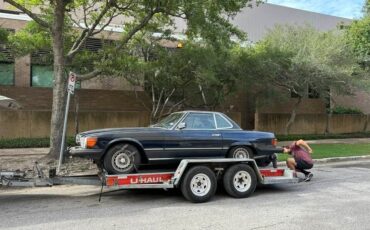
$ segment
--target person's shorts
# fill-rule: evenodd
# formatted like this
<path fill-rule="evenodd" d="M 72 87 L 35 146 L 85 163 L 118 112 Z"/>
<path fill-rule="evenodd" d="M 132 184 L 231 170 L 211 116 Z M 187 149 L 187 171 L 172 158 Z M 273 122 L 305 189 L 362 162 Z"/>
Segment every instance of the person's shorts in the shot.
<path fill-rule="evenodd" d="M 313 164 L 310 164 L 306 162 L 303 160 L 300 160 L 296 161 L 296 168 L 299 169 L 311 169 L 313 166 Z"/>

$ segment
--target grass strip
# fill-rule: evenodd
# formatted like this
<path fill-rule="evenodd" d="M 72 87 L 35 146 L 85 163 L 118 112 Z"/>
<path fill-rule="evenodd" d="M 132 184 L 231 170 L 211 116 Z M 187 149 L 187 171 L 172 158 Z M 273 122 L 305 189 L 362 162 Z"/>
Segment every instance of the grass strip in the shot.
<path fill-rule="evenodd" d="M 310 145 L 313 150 L 312 158 L 314 159 L 318 159 L 336 157 L 358 156 L 365 155 L 370 155 L 370 143 L 359 143 L 355 144 L 310 144 Z M 280 161 L 284 161 L 288 158 L 288 154 L 278 154 L 278 160 Z"/>

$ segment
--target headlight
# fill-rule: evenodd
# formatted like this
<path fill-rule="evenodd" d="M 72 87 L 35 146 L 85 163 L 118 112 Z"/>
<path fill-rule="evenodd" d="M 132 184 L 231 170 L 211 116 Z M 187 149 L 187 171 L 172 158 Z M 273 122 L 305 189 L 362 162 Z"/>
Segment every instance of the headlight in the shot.
<path fill-rule="evenodd" d="M 80 142 L 80 146 L 83 148 L 86 148 L 86 137 L 80 137 L 79 142 Z"/>
<path fill-rule="evenodd" d="M 95 146 L 97 142 L 97 137 L 80 137 L 80 146 L 83 148 L 91 148 L 95 147 Z"/>
<path fill-rule="evenodd" d="M 76 144 L 80 144 L 81 135 L 79 134 L 77 134 L 75 140 Z"/>

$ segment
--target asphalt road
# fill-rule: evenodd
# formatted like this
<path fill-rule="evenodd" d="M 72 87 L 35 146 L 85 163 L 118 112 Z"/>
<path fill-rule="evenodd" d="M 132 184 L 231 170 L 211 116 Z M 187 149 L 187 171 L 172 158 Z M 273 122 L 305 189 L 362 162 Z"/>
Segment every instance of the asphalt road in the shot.
<path fill-rule="evenodd" d="M 99 188 L 90 186 L 57 186 L 50 188 L 16 189 L 0 189 L 0 229 L 138 229 L 286 229 L 370 229 L 370 161 L 321 165 L 313 169 L 314 177 L 312 182 L 286 185 L 259 187 L 253 195 L 246 199 L 235 199 L 228 197 L 221 189 L 212 201 L 202 204 L 193 204 L 188 202 L 177 192 L 168 192 L 161 190 L 152 190 L 120 191 L 105 193 L 100 204 L 98 199 Z"/>

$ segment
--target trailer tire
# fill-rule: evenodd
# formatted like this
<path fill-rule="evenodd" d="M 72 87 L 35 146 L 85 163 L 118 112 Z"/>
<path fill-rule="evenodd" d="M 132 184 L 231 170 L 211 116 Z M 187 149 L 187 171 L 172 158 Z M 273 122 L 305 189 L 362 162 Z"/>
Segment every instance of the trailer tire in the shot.
<path fill-rule="evenodd" d="M 141 157 L 139 152 L 137 148 L 130 144 L 125 143 L 121 143 L 113 146 L 109 149 L 104 157 L 103 164 L 104 168 L 108 173 L 113 174 L 131 173 L 136 171 L 141 161 Z"/>
<path fill-rule="evenodd" d="M 215 175 L 213 171 L 209 167 L 203 166 L 194 166 L 188 170 L 185 174 L 183 179 L 181 183 L 181 191 L 184 197 L 188 200 L 194 203 L 200 203 L 205 202 L 211 199 L 214 195 L 216 191 L 217 187 L 217 180 Z"/>
<path fill-rule="evenodd" d="M 257 178 L 255 173 L 253 169 L 249 165 L 243 164 L 237 164 L 227 169 L 224 175 L 223 180 L 223 184 L 226 191 L 230 196 L 237 198 L 245 198 L 251 195 L 254 191 L 257 185 Z"/>

